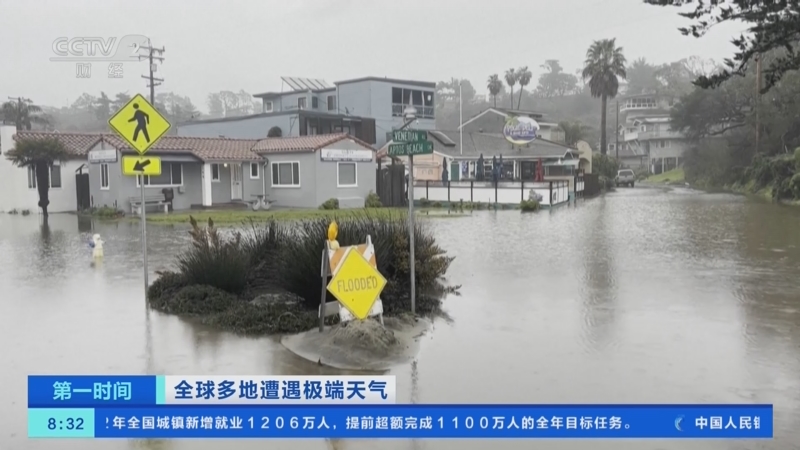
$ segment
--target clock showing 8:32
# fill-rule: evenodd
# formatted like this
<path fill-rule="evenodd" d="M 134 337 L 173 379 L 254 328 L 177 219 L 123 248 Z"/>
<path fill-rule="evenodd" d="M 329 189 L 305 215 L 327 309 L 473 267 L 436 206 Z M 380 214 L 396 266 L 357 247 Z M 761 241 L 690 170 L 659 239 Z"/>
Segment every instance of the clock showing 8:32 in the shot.
<path fill-rule="evenodd" d="M 75 418 L 71 417 L 60 420 L 52 417 L 48 419 L 47 426 L 49 430 L 84 430 L 84 419 L 79 417 L 80 418 Z"/>
<path fill-rule="evenodd" d="M 79 438 L 89 438 L 94 437 L 95 426 L 94 419 L 94 410 L 81 408 L 28 408 L 28 438 L 66 438 L 70 437 Z"/>

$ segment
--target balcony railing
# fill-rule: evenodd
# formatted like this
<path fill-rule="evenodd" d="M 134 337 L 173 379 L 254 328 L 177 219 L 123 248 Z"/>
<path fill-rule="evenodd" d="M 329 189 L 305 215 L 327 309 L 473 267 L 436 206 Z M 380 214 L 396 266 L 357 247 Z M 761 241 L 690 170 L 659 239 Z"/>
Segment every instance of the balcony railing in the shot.
<path fill-rule="evenodd" d="M 665 139 L 678 139 L 686 137 L 681 133 L 677 131 L 667 130 L 659 130 L 655 131 L 638 132 L 638 140 Z"/>
<path fill-rule="evenodd" d="M 434 119 L 434 106 L 418 106 L 414 105 L 414 107 L 417 111 L 417 118 L 423 118 Z M 409 105 L 399 104 L 392 104 L 392 115 L 396 117 L 403 117 L 403 113 L 405 109 Z"/>

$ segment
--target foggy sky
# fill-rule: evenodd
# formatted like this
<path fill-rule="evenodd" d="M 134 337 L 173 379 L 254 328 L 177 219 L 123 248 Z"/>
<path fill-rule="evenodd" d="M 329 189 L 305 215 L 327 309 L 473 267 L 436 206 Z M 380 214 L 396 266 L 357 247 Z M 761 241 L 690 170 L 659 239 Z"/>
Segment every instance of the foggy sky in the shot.
<path fill-rule="evenodd" d="M 572 73 L 582 65 L 587 47 L 596 39 L 616 37 L 629 62 L 641 56 L 659 64 L 695 55 L 720 61 L 733 53 L 730 38 L 743 28 L 735 24 L 719 27 L 702 39 L 681 36 L 676 29 L 686 23 L 673 8 L 652 7 L 637 0 L 197 0 L 0 0 L 0 102 L 11 96 L 24 96 L 44 105 L 68 106 L 82 93 L 146 92 L 145 63 L 125 63 L 123 79 L 108 79 L 104 66 L 96 65 L 91 79 L 76 79 L 75 63 L 51 62 L 53 40 L 59 37 L 121 37 L 130 33 L 149 36 L 156 47 L 166 47 L 165 59 L 157 75 L 167 80 L 156 90 L 190 96 L 198 109 L 205 111 L 208 92 L 243 89 L 251 93 L 281 90 L 280 76 L 299 76 L 334 81 L 365 76 L 381 76 L 428 81 L 448 80 L 452 77 L 469 79 L 480 94 L 485 94 L 487 76 L 526 64 L 534 73 L 533 89 L 545 59 L 557 59 Z"/>

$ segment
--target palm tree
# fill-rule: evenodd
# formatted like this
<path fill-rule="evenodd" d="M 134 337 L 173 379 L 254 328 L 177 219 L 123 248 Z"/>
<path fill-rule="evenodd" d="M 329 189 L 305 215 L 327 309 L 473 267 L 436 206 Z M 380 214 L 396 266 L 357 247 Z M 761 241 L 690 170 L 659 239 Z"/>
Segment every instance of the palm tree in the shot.
<path fill-rule="evenodd" d="M 518 103 L 517 109 L 520 109 L 521 103 L 521 98 L 525 87 L 530 83 L 532 76 L 531 72 L 526 65 L 517 70 L 516 74 L 520 87 Z"/>
<path fill-rule="evenodd" d="M 517 80 L 517 76 L 514 68 L 510 68 L 505 73 L 505 81 L 509 86 L 511 91 L 510 94 L 510 109 L 513 109 L 513 96 L 514 86 Z"/>
<path fill-rule="evenodd" d="M 565 134 L 565 143 L 570 146 L 575 145 L 578 141 L 583 140 L 585 135 L 588 130 L 586 126 L 579 122 L 563 121 L 559 123 L 559 127 L 564 130 Z"/>
<path fill-rule="evenodd" d="M 487 88 L 490 94 L 493 98 L 493 104 L 496 109 L 497 96 L 503 91 L 503 86 L 502 82 L 499 78 L 499 74 L 493 74 L 488 78 L 487 83 Z"/>
<path fill-rule="evenodd" d="M 604 156 L 607 152 L 606 139 L 607 99 L 616 97 L 619 89 L 619 78 L 626 79 L 625 60 L 622 47 L 616 47 L 615 39 L 595 40 L 587 51 L 585 64 L 582 73 L 584 81 L 589 79 L 590 92 L 592 97 L 601 98 L 601 152 Z"/>
<path fill-rule="evenodd" d="M 11 123 L 15 125 L 18 130 L 31 130 L 33 124 L 47 124 L 47 120 L 42 112 L 42 108 L 34 104 L 32 100 L 20 97 L 13 101 L 4 102 L 0 108 L 0 114 L 2 114 L 3 123 Z"/>
<path fill-rule="evenodd" d="M 47 220 L 48 214 L 50 179 L 50 169 L 56 161 L 64 161 L 69 157 L 69 153 L 61 142 L 55 138 L 48 138 L 44 139 L 20 139 L 14 148 L 5 152 L 7 158 L 14 165 L 18 167 L 33 167 L 39 198 L 38 204 L 41 209 L 45 220 Z"/>

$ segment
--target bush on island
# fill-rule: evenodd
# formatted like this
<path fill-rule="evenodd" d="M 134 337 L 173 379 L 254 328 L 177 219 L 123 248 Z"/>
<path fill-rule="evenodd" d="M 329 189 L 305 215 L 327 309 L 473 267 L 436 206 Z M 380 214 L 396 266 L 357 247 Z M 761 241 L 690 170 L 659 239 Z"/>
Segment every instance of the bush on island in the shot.
<path fill-rule="evenodd" d="M 338 199 L 334 198 L 330 198 L 320 205 L 319 209 L 322 210 L 338 210 L 339 208 L 339 203 Z"/>
<path fill-rule="evenodd" d="M 365 203 L 365 207 L 368 208 L 379 208 L 383 206 L 379 196 L 374 192 L 370 191 L 366 199 Z"/>
<path fill-rule="evenodd" d="M 210 220 L 207 228 L 200 228 L 192 217 L 192 246 L 178 258 L 179 273 L 165 272 L 148 288 L 148 302 L 155 310 L 180 315 L 201 316 L 204 323 L 243 334 L 262 334 L 306 331 L 317 326 L 317 311 L 323 281 L 320 276 L 320 258 L 331 219 L 321 218 L 289 223 L 272 221 L 261 225 L 252 225 L 250 234 L 234 233 L 232 238 L 223 238 Z M 339 232 L 337 239 L 341 246 L 363 244 L 369 234 L 374 246 L 379 270 L 388 281 L 382 295 L 385 315 L 404 314 L 410 312 L 408 224 L 403 215 L 377 217 L 365 213 L 360 215 L 337 218 Z M 453 258 L 448 257 L 421 223 L 415 226 L 416 284 L 418 292 L 417 309 L 418 314 L 429 314 L 437 310 L 444 294 L 457 292 L 458 286 L 445 286 L 443 278 Z M 335 316 L 325 320 L 330 325 L 339 319 Z M 334 300 L 328 293 L 328 302 Z"/>

